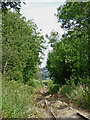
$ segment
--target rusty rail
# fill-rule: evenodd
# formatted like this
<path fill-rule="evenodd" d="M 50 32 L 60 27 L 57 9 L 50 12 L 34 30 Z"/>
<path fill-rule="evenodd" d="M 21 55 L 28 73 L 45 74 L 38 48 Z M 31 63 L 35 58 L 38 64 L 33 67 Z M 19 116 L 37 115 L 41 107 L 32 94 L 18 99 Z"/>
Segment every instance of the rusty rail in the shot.
<path fill-rule="evenodd" d="M 85 120 L 90 120 L 90 118 L 88 118 L 80 113 L 77 113 L 77 115 L 81 118 Z"/>
<path fill-rule="evenodd" d="M 46 100 L 44 102 L 46 106 L 46 107 L 51 115 L 52 115 L 53 119 L 52 117 L 53 120 L 57 120 L 56 115 L 54 113 L 49 107 Z"/>

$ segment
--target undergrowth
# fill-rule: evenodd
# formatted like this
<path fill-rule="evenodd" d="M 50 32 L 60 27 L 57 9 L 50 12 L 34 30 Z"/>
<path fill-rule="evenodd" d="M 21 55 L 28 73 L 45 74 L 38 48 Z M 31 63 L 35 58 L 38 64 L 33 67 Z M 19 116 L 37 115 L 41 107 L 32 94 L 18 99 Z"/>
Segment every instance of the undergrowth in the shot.
<path fill-rule="evenodd" d="M 60 93 L 66 95 L 69 99 L 70 100 L 78 106 L 82 108 L 85 108 L 90 109 L 90 105 L 89 101 L 90 97 L 89 94 L 89 90 L 87 86 L 85 88 L 85 85 L 76 85 L 78 86 L 74 85 L 76 86 L 64 85 L 61 90 Z"/>
<path fill-rule="evenodd" d="M 34 100 L 34 87 L 32 87 L 28 85 L 26 85 L 22 83 L 12 80 L 13 81 L 5 81 L 5 79 L 2 83 L 2 117 L 5 118 L 28 118 L 29 114 L 31 117 L 33 113 L 34 115 L 35 111 L 36 110 L 32 111 L 32 109 L 33 105 L 35 101 Z"/>

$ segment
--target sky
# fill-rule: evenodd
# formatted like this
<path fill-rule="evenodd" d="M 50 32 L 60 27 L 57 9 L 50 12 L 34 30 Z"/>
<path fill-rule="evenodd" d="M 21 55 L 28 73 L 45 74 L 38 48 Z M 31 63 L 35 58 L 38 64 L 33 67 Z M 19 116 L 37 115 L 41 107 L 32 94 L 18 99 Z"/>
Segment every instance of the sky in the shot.
<path fill-rule="evenodd" d="M 65 0 L 29 0 L 29 2 L 65 2 Z M 28 2 L 28 0 L 24 0 L 22 1 Z"/>
<path fill-rule="evenodd" d="M 64 32 L 64 30 L 60 28 L 60 23 L 58 23 L 58 20 L 56 16 L 53 15 L 56 13 L 57 13 L 57 9 L 60 5 L 64 4 L 64 0 L 29 0 L 29 3 L 28 0 L 25 0 L 26 4 L 27 5 L 22 4 L 21 13 L 24 17 L 25 16 L 27 20 L 32 19 L 33 19 L 33 20 L 37 25 L 39 29 L 42 29 L 42 33 L 45 37 L 46 34 L 50 35 L 50 33 L 53 29 L 54 30 L 60 33 L 61 36 Z M 51 48 L 49 44 L 47 47 L 47 50 L 44 52 L 45 54 L 44 60 L 42 62 L 41 67 L 45 67 L 47 58 L 47 56 L 48 52 L 52 49 Z"/>

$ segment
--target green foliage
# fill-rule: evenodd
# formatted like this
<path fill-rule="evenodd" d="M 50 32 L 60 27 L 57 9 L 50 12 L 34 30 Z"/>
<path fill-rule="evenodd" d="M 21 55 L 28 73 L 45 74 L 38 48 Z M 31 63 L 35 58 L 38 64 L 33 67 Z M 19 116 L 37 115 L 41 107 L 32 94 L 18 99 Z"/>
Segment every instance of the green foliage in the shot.
<path fill-rule="evenodd" d="M 42 78 L 41 69 L 42 68 L 37 67 L 36 71 L 33 77 L 33 79 L 37 79 L 38 80 Z"/>
<path fill-rule="evenodd" d="M 89 84 L 90 81 L 89 76 L 90 76 L 89 69 L 89 62 L 90 64 L 89 57 L 90 53 L 89 48 L 89 32 L 90 28 L 89 21 L 89 8 L 90 2 L 67 2 L 62 6 L 60 6 L 57 10 L 57 14 L 58 22 L 62 23 L 61 24 L 61 27 L 67 30 L 67 33 L 62 34 L 62 38 L 60 38 L 58 33 L 53 31 L 52 31 L 50 36 L 46 36 L 49 40 L 49 42 L 53 48 L 53 50 L 48 54 L 47 67 L 50 73 L 50 77 L 54 80 L 55 83 L 59 83 L 60 85 L 65 85 L 60 90 L 60 94 L 61 93 L 65 95 L 71 100 L 77 104 L 78 106 L 85 107 L 85 108 L 89 106 L 89 101 L 90 97 L 88 88 L 90 87 Z M 53 86 L 49 89 L 52 91 L 53 91 Z M 66 85 L 63 84 L 68 84 Z"/>
<path fill-rule="evenodd" d="M 21 6 L 21 0 L 20 0 L 13 2 L 10 0 L 9 1 L 9 2 L 2 0 L 2 2 L 0 2 L 2 10 L 2 12 L 4 12 L 5 13 L 8 9 L 8 7 L 12 8 L 18 12 L 20 12 Z M 22 3 L 27 4 L 25 2 Z"/>
<path fill-rule="evenodd" d="M 83 76 L 83 78 L 80 78 L 79 76 L 79 81 L 89 87 L 88 88 L 90 87 L 90 80 L 89 76 Z"/>
<path fill-rule="evenodd" d="M 53 82 L 50 78 L 47 82 L 47 88 L 49 89 L 51 85 L 52 87 L 53 83 Z"/>
<path fill-rule="evenodd" d="M 85 108 L 89 108 L 90 105 L 89 100 L 90 98 L 89 91 L 88 87 L 83 86 L 85 85 L 81 86 L 83 85 L 75 86 L 73 87 L 68 85 L 64 85 L 61 90 L 60 93 L 66 95 L 69 99 L 70 100 L 76 104 L 80 107 Z"/>
<path fill-rule="evenodd" d="M 50 43 L 51 47 L 54 47 L 55 43 L 59 41 L 59 37 L 60 37 L 58 33 L 59 32 L 57 32 L 53 30 L 51 32 L 50 38 L 46 33 L 46 38 L 49 39 L 49 45 Z"/>
<path fill-rule="evenodd" d="M 50 79 L 46 79 L 48 80 L 43 80 L 42 83 L 46 85 L 47 85 L 48 89 L 49 87 L 49 86 L 53 84 L 53 81 Z"/>
<path fill-rule="evenodd" d="M 58 93 L 59 89 L 59 84 L 52 84 L 49 88 L 49 92 L 52 94 L 54 94 Z"/>
<path fill-rule="evenodd" d="M 58 13 L 57 14 L 58 21 L 62 23 L 61 26 L 61 27 L 66 29 L 69 30 L 67 36 L 69 36 L 71 38 L 71 42 L 73 42 L 72 40 L 76 41 L 74 43 L 76 47 L 76 49 L 74 53 L 75 55 L 77 50 L 79 51 L 78 54 L 77 58 L 78 62 L 79 63 L 74 63 L 76 64 L 78 72 L 83 71 L 82 65 L 85 65 L 87 70 L 86 69 L 86 74 L 90 75 L 89 72 L 88 65 L 89 67 L 89 61 L 90 63 L 89 59 L 87 62 L 87 58 L 89 58 L 90 53 L 89 48 L 90 47 L 89 40 L 89 33 L 90 29 L 89 18 L 89 10 L 90 2 L 65 2 L 67 3 L 62 6 L 60 6 L 57 10 Z M 82 71 L 80 70 L 78 70 L 78 67 L 81 67 Z M 75 35 L 71 34 L 74 32 L 73 31 L 75 31 L 74 34 Z M 74 39 L 72 38 L 73 36 L 74 38 Z M 76 62 L 75 59 L 74 61 Z M 81 65 L 80 63 L 81 60 Z M 87 63 L 87 66 L 86 64 Z"/>
<path fill-rule="evenodd" d="M 76 99 L 75 102 L 82 107 L 87 107 L 87 109 L 90 104 L 89 101 L 89 96 L 87 95 L 89 95 L 87 90 L 87 93 L 83 86 L 80 86 L 78 87 L 72 92 L 71 96 L 72 100 L 74 97 Z"/>
<path fill-rule="evenodd" d="M 33 79 L 34 84 L 34 88 L 41 88 L 42 87 L 42 83 L 41 79 Z"/>
<path fill-rule="evenodd" d="M 29 114 L 30 115 L 31 114 L 29 110 L 28 111 L 29 107 L 31 110 L 33 103 L 34 105 L 34 100 L 32 103 L 33 96 L 34 88 L 30 86 L 26 85 L 23 84 L 23 83 L 15 81 L 14 80 L 10 81 L 9 82 L 4 80 L 2 83 L 2 116 L 5 118 L 27 118 Z"/>
<path fill-rule="evenodd" d="M 50 72 L 50 76 L 54 81 L 55 82 L 61 84 L 61 85 L 66 83 L 65 80 L 65 79 L 69 79 L 71 74 L 71 70 L 69 68 L 69 64 L 67 63 L 65 63 L 65 53 L 64 46 L 62 42 L 57 42 L 53 49 L 53 51 L 48 54 L 47 67 Z M 67 70 L 68 67 L 69 70 Z"/>
<path fill-rule="evenodd" d="M 44 80 L 41 82 L 45 85 L 47 85 L 48 81 L 46 80 Z"/>
<path fill-rule="evenodd" d="M 55 33 L 57 32 L 52 31 L 50 36 L 48 38 L 50 43 L 53 44 L 53 51 L 48 54 L 47 67 L 50 73 L 50 77 L 54 80 L 55 83 L 59 83 L 61 85 L 66 84 L 68 80 L 69 80 L 74 83 L 71 84 L 77 84 L 81 82 L 82 80 L 80 81 L 79 77 L 81 78 L 89 76 L 89 55 L 89 36 L 88 32 L 89 30 L 88 19 L 89 2 L 79 2 L 75 3 L 71 2 L 65 2 L 67 3 L 62 6 L 60 6 L 57 10 L 58 13 L 57 14 L 58 21 L 62 23 L 61 26 L 62 28 L 67 29 L 67 33 L 63 34 L 61 40 L 58 33 L 56 35 Z M 80 11 L 82 11 L 81 13 L 80 15 Z"/>
<path fill-rule="evenodd" d="M 82 26 L 81 30 L 82 29 L 84 29 L 82 28 L 86 26 L 87 28 L 89 23 L 88 20 L 89 22 L 89 15 L 88 17 L 89 13 L 89 8 L 90 2 L 66 2 L 66 4 L 63 4 L 65 5 L 59 7 L 58 9 L 57 7 L 57 13 L 58 11 L 57 15 L 58 21 L 62 23 L 61 27 L 63 28 L 70 29 L 77 27 L 81 27 Z"/>
<path fill-rule="evenodd" d="M 43 46 L 44 40 L 44 39 L 42 35 L 40 35 L 40 30 L 39 32 L 38 28 L 35 23 L 31 20 L 26 21 L 26 18 L 21 16 L 21 15 L 17 13 L 13 13 L 9 11 L 7 11 L 6 14 L 2 14 L 2 49 L 2 62 L 3 66 L 2 68 L 3 76 L 7 77 L 5 78 L 10 80 L 14 80 L 18 81 L 19 80 L 24 82 L 25 83 L 33 78 L 34 73 L 35 74 L 37 67 L 36 67 L 39 63 L 40 65 L 40 60 L 39 53 L 43 54 L 42 53 Z"/>
<path fill-rule="evenodd" d="M 73 89 L 75 88 L 68 85 L 63 85 L 65 86 L 62 86 L 60 93 L 63 94 L 68 95 L 66 94 L 70 95 L 71 94 Z"/>
<path fill-rule="evenodd" d="M 76 82 L 77 84 L 78 76 L 80 77 L 89 75 L 88 74 L 88 66 L 87 68 L 88 62 L 88 52 L 87 54 L 88 48 L 87 50 L 88 41 L 86 33 L 82 35 L 82 33 L 80 32 L 78 33 L 74 31 L 73 32 L 71 37 L 66 34 L 61 40 L 60 42 L 56 42 L 56 43 L 53 48 L 53 51 L 48 54 L 47 67 L 50 72 L 50 76 L 53 77 L 54 81 L 59 83 L 62 84 L 66 84 L 65 79 L 70 79 L 71 75 L 75 76 L 77 77 Z M 79 39 L 78 35 L 81 34 L 81 36 Z"/>
<path fill-rule="evenodd" d="M 85 88 L 84 86 L 78 86 L 80 87 L 76 87 L 76 88 L 72 93 L 70 96 L 73 101 L 79 106 L 84 108 L 88 108 L 89 110 L 90 106 L 89 108 L 90 104 L 89 101 L 90 97 L 88 89 L 88 87 Z"/>

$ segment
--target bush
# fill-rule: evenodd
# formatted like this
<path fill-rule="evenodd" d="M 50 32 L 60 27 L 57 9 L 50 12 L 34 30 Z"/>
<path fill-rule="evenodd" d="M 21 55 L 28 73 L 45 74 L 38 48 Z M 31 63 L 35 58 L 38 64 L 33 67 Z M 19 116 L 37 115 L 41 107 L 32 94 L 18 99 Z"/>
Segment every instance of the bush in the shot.
<path fill-rule="evenodd" d="M 34 88 L 41 88 L 42 86 L 42 84 L 41 79 L 35 80 L 37 79 L 33 79 L 34 83 Z"/>
<path fill-rule="evenodd" d="M 52 94 L 56 94 L 59 90 L 59 84 L 52 84 L 49 88 L 49 92 Z"/>
<path fill-rule="evenodd" d="M 65 95 L 69 94 L 68 95 L 72 92 L 72 90 L 75 88 L 68 85 L 64 85 L 61 90 L 60 93 Z"/>
<path fill-rule="evenodd" d="M 47 88 L 49 89 L 52 84 L 53 86 L 53 82 L 50 78 L 47 83 Z"/>
<path fill-rule="evenodd" d="M 85 108 L 90 108 L 89 97 L 89 92 L 83 87 L 85 86 L 79 86 L 77 87 L 76 88 L 76 89 L 72 91 L 71 96 L 72 100 L 79 106 Z"/>
<path fill-rule="evenodd" d="M 48 88 L 52 83 L 53 85 L 53 82 L 50 78 L 49 80 L 43 80 L 42 83 L 46 85 L 47 85 Z"/>
<path fill-rule="evenodd" d="M 25 118 L 25 117 L 27 118 L 30 113 L 30 110 L 28 113 L 28 106 L 30 106 L 30 107 L 34 104 L 32 103 L 33 95 L 32 93 L 34 92 L 34 91 L 33 87 L 26 85 L 25 85 L 22 83 L 12 80 L 13 81 L 3 81 L 2 84 L 2 116 L 5 118 Z M 31 106 L 30 105 L 31 103 Z"/>
<path fill-rule="evenodd" d="M 60 93 L 65 95 L 72 101 L 79 106 L 85 108 L 90 108 L 90 107 L 87 106 L 90 106 L 89 99 L 90 99 L 89 94 L 88 86 L 87 88 L 84 84 L 82 87 L 82 85 L 71 87 L 73 86 L 68 85 L 64 85 L 61 90 Z"/>

